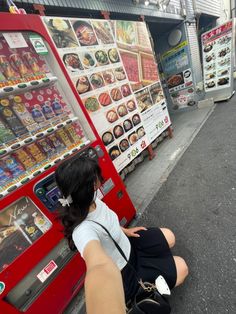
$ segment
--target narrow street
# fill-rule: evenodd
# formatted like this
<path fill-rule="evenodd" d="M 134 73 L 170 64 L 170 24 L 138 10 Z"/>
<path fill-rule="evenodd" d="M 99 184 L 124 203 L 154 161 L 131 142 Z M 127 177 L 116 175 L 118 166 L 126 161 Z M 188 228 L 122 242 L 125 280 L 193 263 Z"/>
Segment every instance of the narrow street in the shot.
<path fill-rule="evenodd" d="M 176 235 L 176 246 L 174 250 L 175 255 L 184 256 L 189 266 L 190 274 L 185 284 L 173 291 L 171 302 L 174 314 L 194 314 L 207 313 L 211 314 L 236 313 L 236 301 L 235 297 L 236 285 L 236 247 L 235 243 L 236 225 L 235 205 L 236 201 L 236 136 L 235 127 L 236 115 L 235 96 L 230 101 L 217 104 L 215 109 L 167 179 L 146 209 L 138 223 L 150 226 L 156 225 L 169 227 Z"/>

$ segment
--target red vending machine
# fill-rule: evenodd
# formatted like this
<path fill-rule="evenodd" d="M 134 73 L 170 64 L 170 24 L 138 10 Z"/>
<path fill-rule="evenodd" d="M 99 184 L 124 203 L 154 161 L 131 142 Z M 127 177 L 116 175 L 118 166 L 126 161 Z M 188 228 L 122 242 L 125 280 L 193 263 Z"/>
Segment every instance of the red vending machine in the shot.
<path fill-rule="evenodd" d="M 122 224 L 127 224 L 135 214 L 135 209 L 115 168 L 87 114 L 75 89 L 39 16 L 22 16 L 2 13 L 0 35 L 0 313 L 8 314 L 19 313 L 61 313 L 78 292 L 83 284 L 85 266 L 79 254 L 70 251 L 61 231 L 62 227 L 55 218 L 55 212 L 60 194 L 54 180 L 54 172 L 57 166 L 63 159 L 82 154 L 98 160 L 103 172 L 105 180 L 98 194 L 110 207 L 116 211 Z"/>

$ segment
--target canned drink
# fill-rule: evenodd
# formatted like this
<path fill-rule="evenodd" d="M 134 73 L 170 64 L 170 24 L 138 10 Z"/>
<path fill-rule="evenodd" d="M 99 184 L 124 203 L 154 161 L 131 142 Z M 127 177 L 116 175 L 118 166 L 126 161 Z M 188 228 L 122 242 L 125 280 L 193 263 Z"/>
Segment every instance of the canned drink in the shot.
<path fill-rule="evenodd" d="M 26 170 L 28 170 L 34 167 L 36 163 L 36 162 L 32 156 L 23 148 L 19 149 L 20 150 L 15 151 L 13 155 L 17 161 L 18 161 L 23 165 Z"/>
<path fill-rule="evenodd" d="M 3 187 L 5 186 L 12 181 L 13 177 L 10 171 L 0 162 L 0 191 L 5 188 Z"/>
<path fill-rule="evenodd" d="M 46 101 L 42 107 L 42 109 L 43 113 L 47 120 L 52 119 L 55 115 L 52 109 L 51 105 L 49 101 Z"/>
<path fill-rule="evenodd" d="M 61 104 L 60 103 L 58 99 L 56 99 L 52 102 L 52 106 L 53 110 L 57 116 L 62 114 L 63 113 L 63 109 Z"/>
<path fill-rule="evenodd" d="M 38 107 L 37 105 L 35 106 L 33 107 L 35 108 L 33 108 L 31 113 L 33 118 L 35 122 L 40 123 L 45 122 L 45 118 L 42 112 Z"/>
<path fill-rule="evenodd" d="M 38 124 L 36 123 L 35 122 L 32 116 L 27 109 L 23 102 L 21 97 L 19 96 L 15 96 L 13 99 L 12 104 L 12 108 L 15 113 L 20 120 L 26 128 L 30 131 L 36 131 L 38 128 Z"/>
<path fill-rule="evenodd" d="M 23 174 L 24 174 L 25 170 L 23 166 L 11 155 L 7 155 L 9 156 L 2 158 L 2 160 L 4 164 L 7 169 L 13 176 L 16 179 Z"/>
<path fill-rule="evenodd" d="M 12 131 L 5 122 L 1 119 L 1 114 L 0 117 L 0 142 L 4 144 L 8 144 L 6 143 L 15 141 L 16 137 L 13 133 Z"/>
<path fill-rule="evenodd" d="M 26 147 L 27 152 L 29 152 L 33 157 L 36 161 L 37 163 L 41 163 L 46 161 L 46 156 L 40 149 L 35 142 L 31 144 Z"/>
<path fill-rule="evenodd" d="M 1 117 L 7 124 L 11 129 L 16 136 L 20 136 L 28 134 L 28 132 L 24 125 L 22 123 L 12 109 L 10 105 L 10 103 L 8 99 L 1 99 L 0 102 L 0 115 Z"/>
<path fill-rule="evenodd" d="M 30 74 L 31 74 L 30 71 L 24 63 L 19 54 L 12 54 L 10 57 L 10 59 L 13 65 L 18 71 L 22 77 L 24 77 Z"/>
<path fill-rule="evenodd" d="M 5 77 L 9 80 L 19 78 L 19 76 L 13 68 L 5 55 L 0 55 L 0 65 L 1 71 Z"/>
<path fill-rule="evenodd" d="M 38 74 L 40 72 L 40 68 L 37 62 L 37 60 L 33 55 L 31 52 L 24 52 L 23 55 L 24 60 L 25 60 L 29 67 L 32 71 L 34 74 Z"/>
<path fill-rule="evenodd" d="M 0 72 L 0 88 L 6 86 L 7 85 L 7 81 L 5 77 L 1 71 Z"/>

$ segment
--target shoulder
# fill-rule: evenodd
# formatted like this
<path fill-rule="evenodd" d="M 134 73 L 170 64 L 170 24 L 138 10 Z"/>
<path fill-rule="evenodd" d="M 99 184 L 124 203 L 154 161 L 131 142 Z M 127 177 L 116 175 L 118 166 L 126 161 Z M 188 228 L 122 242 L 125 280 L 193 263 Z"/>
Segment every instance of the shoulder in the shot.
<path fill-rule="evenodd" d="M 95 226 L 93 226 L 93 223 L 88 221 L 85 221 L 75 228 L 72 234 L 72 238 L 75 245 L 78 250 L 81 254 L 83 257 L 83 252 L 86 246 L 90 241 L 95 240 L 100 241 L 99 239 L 99 235 L 97 231 Z"/>
<path fill-rule="evenodd" d="M 109 209 L 109 208 L 103 201 L 98 198 L 96 198 L 95 202 L 97 207 L 100 208 L 104 207 L 105 208 Z"/>
<path fill-rule="evenodd" d="M 111 209 L 110 209 L 108 205 L 99 199 L 97 198 L 95 202 L 96 202 L 97 209 L 100 214 L 104 214 L 104 212 L 108 213 L 112 213 L 116 215 L 114 211 Z"/>
<path fill-rule="evenodd" d="M 87 220 L 84 221 L 74 228 L 73 233 L 72 231 L 72 235 L 73 241 L 77 236 L 81 237 L 84 234 L 96 232 L 96 228 L 94 228 L 93 223 Z"/>

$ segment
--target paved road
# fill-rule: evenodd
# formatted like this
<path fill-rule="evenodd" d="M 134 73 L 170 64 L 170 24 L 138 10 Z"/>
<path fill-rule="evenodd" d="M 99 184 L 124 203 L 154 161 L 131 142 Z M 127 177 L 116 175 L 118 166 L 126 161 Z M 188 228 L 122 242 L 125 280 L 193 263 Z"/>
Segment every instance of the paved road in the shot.
<path fill-rule="evenodd" d="M 177 241 L 174 251 L 175 255 L 180 255 L 184 257 L 189 265 L 190 274 L 185 284 L 181 287 L 174 289 L 171 301 L 173 308 L 173 314 L 194 314 L 207 313 L 211 314 L 236 313 L 236 214 L 236 96 L 226 103 L 219 103 L 214 111 L 167 179 L 142 216 L 139 224 L 165 226 L 169 227 L 176 233 Z"/>

